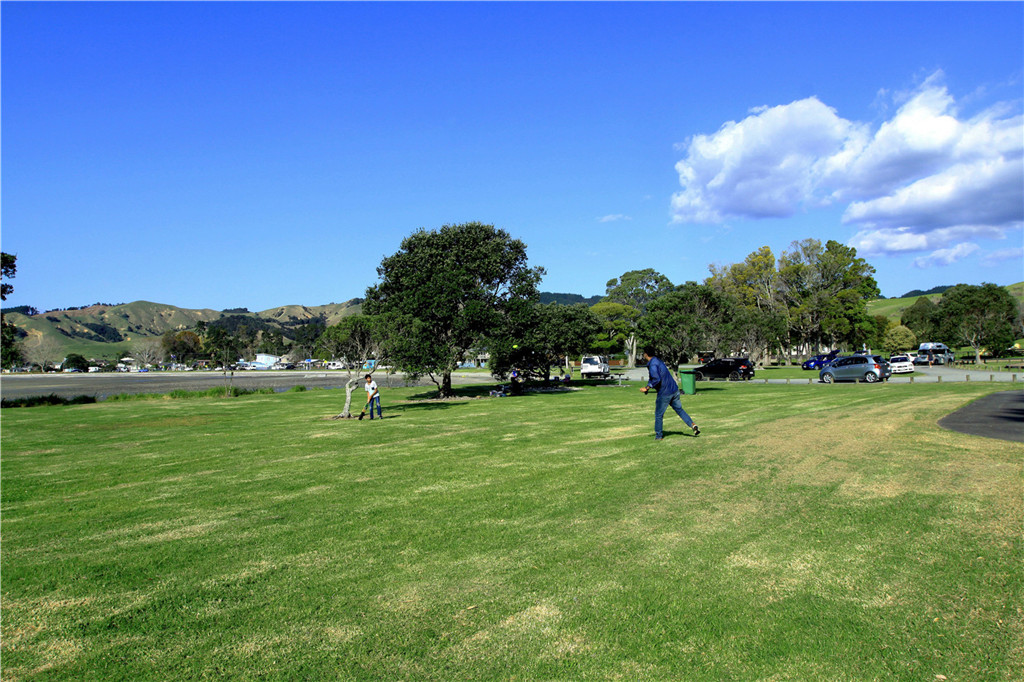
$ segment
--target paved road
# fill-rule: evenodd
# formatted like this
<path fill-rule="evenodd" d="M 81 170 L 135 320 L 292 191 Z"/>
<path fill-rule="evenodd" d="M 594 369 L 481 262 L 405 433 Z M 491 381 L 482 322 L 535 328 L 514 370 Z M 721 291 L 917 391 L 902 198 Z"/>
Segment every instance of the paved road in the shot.
<path fill-rule="evenodd" d="M 248 389 L 269 387 L 281 391 L 300 385 L 309 389 L 318 388 L 327 389 L 344 388 L 349 378 L 345 371 L 247 371 L 230 373 L 226 377 L 223 372 L 181 372 L 62 374 L 5 374 L 0 377 L 0 394 L 7 399 L 54 395 L 65 398 L 84 396 L 102 398 L 123 393 L 165 393 L 175 390 L 205 390 L 229 383 L 233 386 Z M 408 381 L 400 376 L 381 377 L 378 373 L 375 378 L 382 386 L 433 385 L 428 377 L 417 382 Z M 489 383 L 494 381 L 489 375 L 478 373 L 453 374 L 453 384 Z"/>
<path fill-rule="evenodd" d="M 252 371 L 236 372 L 227 377 L 221 372 L 96 373 L 92 374 L 5 374 L 0 377 L 0 394 L 8 399 L 50 395 L 71 398 L 84 395 L 100 398 L 122 393 L 165 393 L 174 390 L 204 390 L 228 383 L 243 388 L 271 387 L 278 391 L 301 385 L 310 388 L 343 388 L 349 378 L 344 371 L 293 371 Z M 1018 375 L 1008 373 L 935 367 L 918 369 L 912 376 L 892 376 L 891 383 L 922 383 L 980 381 L 1012 382 L 1016 375 L 1016 381 L 1024 384 L 1024 372 Z M 487 373 L 466 373 L 453 374 L 453 384 L 490 383 L 494 381 Z M 380 379 L 378 373 L 378 382 L 395 386 L 413 385 L 434 386 L 428 378 L 409 383 L 401 375 Z M 645 367 L 615 373 L 627 379 L 646 381 L 648 376 Z M 787 383 L 804 383 L 819 384 L 817 372 L 807 371 L 799 378 L 792 379 Z M 752 382 L 762 384 L 771 373 L 761 371 Z M 767 383 L 786 384 L 787 379 L 767 378 Z"/>

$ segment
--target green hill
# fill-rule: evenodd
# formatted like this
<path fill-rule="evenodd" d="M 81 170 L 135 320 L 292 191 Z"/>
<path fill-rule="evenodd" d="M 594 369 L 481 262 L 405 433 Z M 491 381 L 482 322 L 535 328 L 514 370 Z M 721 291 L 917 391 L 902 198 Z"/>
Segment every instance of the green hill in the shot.
<path fill-rule="evenodd" d="M 904 311 L 916 302 L 919 296 L 891 299 L 879 299 L 868 303 L 868 313 L 872 315 L 883 315 L 890 319 L 898 322 Z M 1020 304 L 1024 304 L 1024 282 L 1005 287 Z M 924 296 L 937 304 L 942 298 L 942 294 L 929 294 Z"/>
<path fill-rule="evenodd" d="M 43 339 L 51 339 L 64 354 L 78 353 L 88 358 L 114 358 L 129 352 L 132 346 L 140 340 L 160 337 L 168 331 L 191 329 L 200 321 L 209 323 L 227 316 L 227 313 L 210 309 L 187 309 L 165 304 L 142 301 L 112 306 L 97 305 L 75 310 L 53 311 L 30 316 L 14 312 L 8 313 L 4 318 L 25 333 L 24 343 L 29 346 L 38 344 Z M 302 306 L 284 306 L 256 313 L 243 314 L 281 328 L 285 338 L 292 338 L 294 328 L 311 320 L 322 317 L 328 325 L 335 324 L 344 316 L 354 314 L 361 310 L 361 300 L 354 299 L 345 303 L 310 307 Z"/>

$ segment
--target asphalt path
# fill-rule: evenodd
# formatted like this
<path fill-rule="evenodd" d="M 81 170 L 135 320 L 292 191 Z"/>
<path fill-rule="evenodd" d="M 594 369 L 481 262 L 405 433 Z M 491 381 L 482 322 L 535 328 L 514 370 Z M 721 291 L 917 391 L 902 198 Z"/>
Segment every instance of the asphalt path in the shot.
<path fill-rule="evenodd" d="M 1024 443 L 1024 391 L 1003 391 L 985 396 L 940 419 L 938 423 L 941 427 L 961 433 Z"/>
<path fill-rule="evenodd" d="M 202 372 L 83 373 L 37 374 L 5 374 L 0 377 L 0 395 L 6 399 L 13 399 L 54 395 L 64 398 L 88 396 L 100 399 L 119 394 L 166 393 L 176 390 L 199 391 L 227 385 L 245 389 L 271 388 L 279 392 L 300 385 L 310 389 L 343 389 L 350 378 L 346 371 L 308 371 L 300 370 L 266 371 Z M 383 387 L 416 386 L 435 386 L 428 377 L 413 382 L 400 375 L 383 375 L 377 372 L 374 379 Z M 455 373 L 452 384 L 494 383 L 494 379 L 484 373 Z"/>
<path fill-rule="evenodd" d="M 227 384 L 246 389 L 271 388 L 280 392 L 301 384 L 307 388 L 334 389 L 344 387 L 349 379 L 348 372 L 335 370 L 314 371 L 290 370 L 284 371 L 184 372 L 33 374 L 3 374 L 0 378 L 0 396 L 9 399 L 54 395 L 64 398 L 88 396 L 100 399 L 123 393 L 165 393 L 175 390 L 199 391 Z M 889 381 L 893 383 L 928 383 L 973 381 L 1024 382 L 1024 370 L 1019 374 L 944 367 L 919 368 L 911 375 L 894 375 Z M 807 371 L 799 378 L 784 379 L 771 378 L 771 372 L 761 370 L 751 383 L 792 384 L 803 383 L 820 384 L 817 372 Z M 401 375 L 382 375 L 378 372 L 374 378 L 383 386 L 434 386 L 428 377 L 412 382 Z M 452 382 L 457 385 L 493 383 L 494 379 L 489 374 L 477 372 L 455 372 Z M 648 377 L 646 367 L 613 372 L 615 379 L 646 381 Z"/>

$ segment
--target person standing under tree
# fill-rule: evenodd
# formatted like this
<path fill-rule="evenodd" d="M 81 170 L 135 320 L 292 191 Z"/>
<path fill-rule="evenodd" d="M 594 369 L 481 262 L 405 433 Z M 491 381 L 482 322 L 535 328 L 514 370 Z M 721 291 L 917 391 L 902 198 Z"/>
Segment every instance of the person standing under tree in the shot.
<path fill-rule="evenodd" d="M 377 414 L 378 418 L 382 418 L 380 398 L 377 384 L 372 379 L 372 374 L 365 374 L 365 388 L 368 397 L 366 407 L 369 412 L 370 419 L 374 420 L 373 412 L 374 404 L 376 404 Z M 362 419 L 362 413 L 359 418 Z"/>
<path fill-rule="evenodd" d="M 656 351 L 652 346 L 644 349 L 644 356 L 648 363 L 649 381 L 640 391 L 645 394 L 653 387 L 657 392 L 655 411 L 655 440 L 660 442 L 663 438 L 663 417 L 669 405 L 693 431 L 693 436 L 697 436 L 701 433 L 699 428 L 692 420 L 682 407 L 678 385 L 662 360 L 656 357 Z"/>

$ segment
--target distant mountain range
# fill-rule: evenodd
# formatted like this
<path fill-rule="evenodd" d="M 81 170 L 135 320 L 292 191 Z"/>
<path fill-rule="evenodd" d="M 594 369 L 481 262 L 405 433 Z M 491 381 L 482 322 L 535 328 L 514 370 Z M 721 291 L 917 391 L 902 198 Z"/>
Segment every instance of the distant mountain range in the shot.
<path fill-rule="evenodd" d="M 237 327 L 238 317 L 252 318 L 256 326 L 278 328 L 286 338 L 293 338 L 295 328 L 314 320 L 321 320 L 328 326 L 335 324 L 343 317 L 361 312 L 362 299 L 355 298 L 341 304 L 335 303 L 312 307 L 299 305 L 283 306 L 253 313 L 244 308 L 219 311 L 211 309 L 187 309 L 168 304 L 143 301 L 114 305 L 101 304 L 40 313 L 28 306 L 4 309 L 5 321 L 19 328 L 28 345 L 34 345 L 42 338 L 52 339 L 64 353 L 78 353 L 86 357 L 100 357 L 127 352 L 140 340 L 161 337 L 165 332 L 194 328 L 198 322 L 211 323 L 221 319 Z M 540 299 L 544 303 L 555 302 L 565 304 L 581 303 L 592 305 L 600 300 L 600 296 L 585 298 L 581 295 L 543 292 Z"/>
<path fill-rule="evenodd" d="M 353 299 L 347 302 L 310 307 L 298 305 L 278 307 L 254 313 L 243 309 L 220 311 L 209 309 L 187 309 L 165 304 L 143 301 L 110 306 L 101 304 L 80 308 L 27 315 L 14 309 L 5 310 L 5 320 L 19 328 L 30 346 L 42 338 L 51 338 L 66 353 L 79 353 L 86 357 L 102 357 L 127 351 L 140 340 L 160 337 L 168 331 L 193 329 L 199 321 L 207 323 L 238 316 L 251 318 L 260 327 L 267 326 L 279 328 L 285 337 L 292 338 L 295 327 L 319 319 L 329 326 L 346 316 L 360 312 L 362 299 Z"/>

